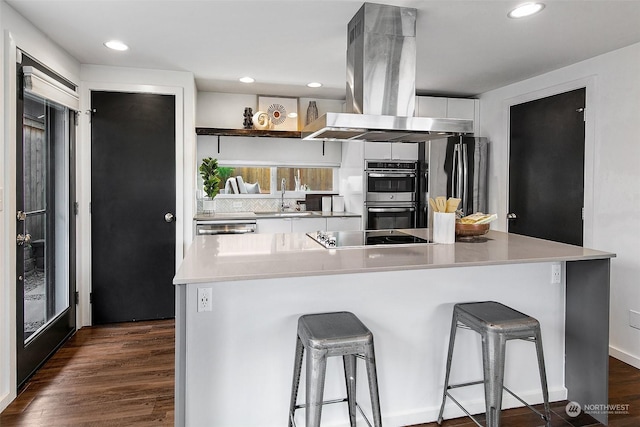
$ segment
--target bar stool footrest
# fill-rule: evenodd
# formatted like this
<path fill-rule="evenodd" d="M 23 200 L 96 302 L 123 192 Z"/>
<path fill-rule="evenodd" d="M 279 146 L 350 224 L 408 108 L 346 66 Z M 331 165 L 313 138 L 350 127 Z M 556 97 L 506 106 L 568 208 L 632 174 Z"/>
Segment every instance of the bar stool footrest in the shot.
<path fill-rule="evenodd" d="M 533 407 L 505 386 L 501 387 L 533 412 L 542 418 L 543 421 L 548 422 L 547 417 L 542 413 Z M 479 426 L 484 427 L 447 391 L 444 393 L 468 416 Z M 447 390 L 469 386 L 476 385 L 484 384 L 486 381 L 481 380 L 477 381 L 451 385 L 447 386 Z M 442 420 L 438 420 L 438 424 L 441 424 Z"/>
<path fill-rule="evenodd" d="M 340 403 L 349 402 L 347 397 L 340 399 L 335 399 L 324 401 L 323 400 L 322 405 Z M 290 419 L 293 427 L 296 427 L 294 416 L 295 410 L 306 408 L 307 404 L 299 404 L 295 406 L 294 413 L 290 413 Z M 359 404 L 356 401 L 356 407 L 369 427 L 372 427 L 372 424 L 364 413 Z"/>

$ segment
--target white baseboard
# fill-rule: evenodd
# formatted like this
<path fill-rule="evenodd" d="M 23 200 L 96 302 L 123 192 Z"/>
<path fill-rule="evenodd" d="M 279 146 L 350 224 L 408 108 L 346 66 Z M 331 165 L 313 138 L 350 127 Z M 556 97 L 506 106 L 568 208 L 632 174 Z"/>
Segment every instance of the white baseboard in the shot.
<path fill-rule="evenodd" d="M 397 426 L 410 425 L 436 421 L 440 410 L 439 406 L 435 407 L 425 408 L 416 412 L 400 414 L 387 414 L 384 418 L 385 425 Z M 471 413 L 485 413 L 485 404 L 484 399 L 476 399 L 473 401 L 461 401 L 460 403 Z M 456 418 L 466 416 L 449 398 L 447 400 L 444 413 L 444 419 Z M 542 403 L 541 394 L 539 390 L 527 393 L 519 394 L 521 398 L 531 405 Z M 549 390 L 549 401 L 553 402 L 567 399 L 567 389 L 563 387 Z M 504 394 L 502 410 L 523 406 L 521 403 L 511 396 L 506 393 Z"/>
<path fill-rule="evenodd" d="M 630 354 L 612 346 L 609 346 L 609 355 L 630 365 L 636 367 L 634 368 L 640 369 L 640 357 Z"/>

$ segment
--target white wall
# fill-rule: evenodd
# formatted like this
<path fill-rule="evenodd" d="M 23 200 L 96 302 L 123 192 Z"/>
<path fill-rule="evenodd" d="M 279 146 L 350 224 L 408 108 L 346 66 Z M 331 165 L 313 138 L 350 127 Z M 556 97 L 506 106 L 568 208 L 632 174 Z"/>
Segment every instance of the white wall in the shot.
<path fill-rule="evenodd" d="M 91 279 L 90 238 L 91 224 L 89 216 L 91 165 L 90 140 L 90 124 L 89 115 L 83 113 L 90 109 L 90 90 L 122 91 L 172 94 L 176 96 L 176 218 L 177 228 L 176 268 L 192 239 L 192 219 L 196 211 L 195 200 L 196 181 L 195 154 L 196 150 L 195 127 L 195 110 L 196 96 L 195 81 L 192 73 L 171 71 L 125 68 L 89 65 L 81 65 L 80 108 L 82 112 L 79 122 L 79 140 L 77 152 L 79 163 L 77 172 L 78 180 L 77 194 L 80 208 L 78 233 L 80 240 L 78 250 L 78 287 L 81 303 L 79 307 L 78 327 L 91 324 L 89 297 Z"/>
<path fill-rule="evenodd" d="M 16 368 L 15 351 L 16 347 L 15 302 L 16 298 L 15 291 L 16 276 L 15 271 L 15 245 L 10 237 L 16 235 L 15 220 L 15 167 L 16 163 L 15 152 L 16 93 L 15 82 L 15 50 L 16 46 L 51 69 L 74 83 L 79 84 L 80 66 L 78 62 L 33 26 L 3 1 L 0 1 L 0 27 L 4 37 L 0 49 L 2 56 L 1 78 L 3 83 L 1 88 L 3 103 L 0 107 L 0 131 L 4 137 L 0 143 L 0 164 L 4 165 L 0 177 L 0 188 L 3 188 L 3 209 L 0 209 L 0 286 L 0 410 L 4 409 L 16 395 Z"/>
<path fill-rule="evenodd" d="M 640 275 L 639 227 L 640 205 L 640 44 L 635 44 L 540 76 L 485 93 L 480 96 L 481 122 L 480 134 L 491 139 L 490 212 L 497 212 L 502 221 L 495 228 L 505 230 L 508 205 L 508 113 L 510 105 L 566 91 L 578 87 L 587 87 L 587 107 L 585 177 L 585 246 L 616 253 L 618 258 L 612 260 L 611 287 L 610 354 L 640 369 L 640 330 L 629 327 L 629 310 L 640 311 L 640 287 L 637 282 Z"/>

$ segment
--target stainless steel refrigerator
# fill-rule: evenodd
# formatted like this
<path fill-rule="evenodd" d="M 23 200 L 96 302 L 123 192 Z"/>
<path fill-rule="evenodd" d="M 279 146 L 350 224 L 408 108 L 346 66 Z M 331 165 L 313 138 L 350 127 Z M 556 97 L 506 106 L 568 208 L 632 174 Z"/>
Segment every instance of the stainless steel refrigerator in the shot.
<path fill-rule="evenodd" d="M 418 227 L 430 227 L 431 208 L 428 202 L 429 197 L 434 198 L 438 196 L 456 197 L 462 200 L 459 208 L 463 215 L 479 212 L 487 213 L 488 139 L 480 137 L 457 136 L 444 139 L 434 140 L 420 144 L 419 160 L 420 172 L 420 179 L 418 185 L 419 214 L 417 219 Z"/>

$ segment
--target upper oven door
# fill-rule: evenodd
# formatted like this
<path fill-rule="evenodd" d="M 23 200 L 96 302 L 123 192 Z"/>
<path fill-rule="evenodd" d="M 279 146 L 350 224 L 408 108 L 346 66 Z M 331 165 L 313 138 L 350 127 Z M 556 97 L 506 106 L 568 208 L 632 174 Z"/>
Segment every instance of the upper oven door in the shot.
<path fill-rule="evenodd" d="M 385 171 L 367 170 L 365 175 L 366 177 L 366 201 L 371 202 L 412 202 L 416 200 L 416 187 L 417 175 L 415 171 Z"/>

